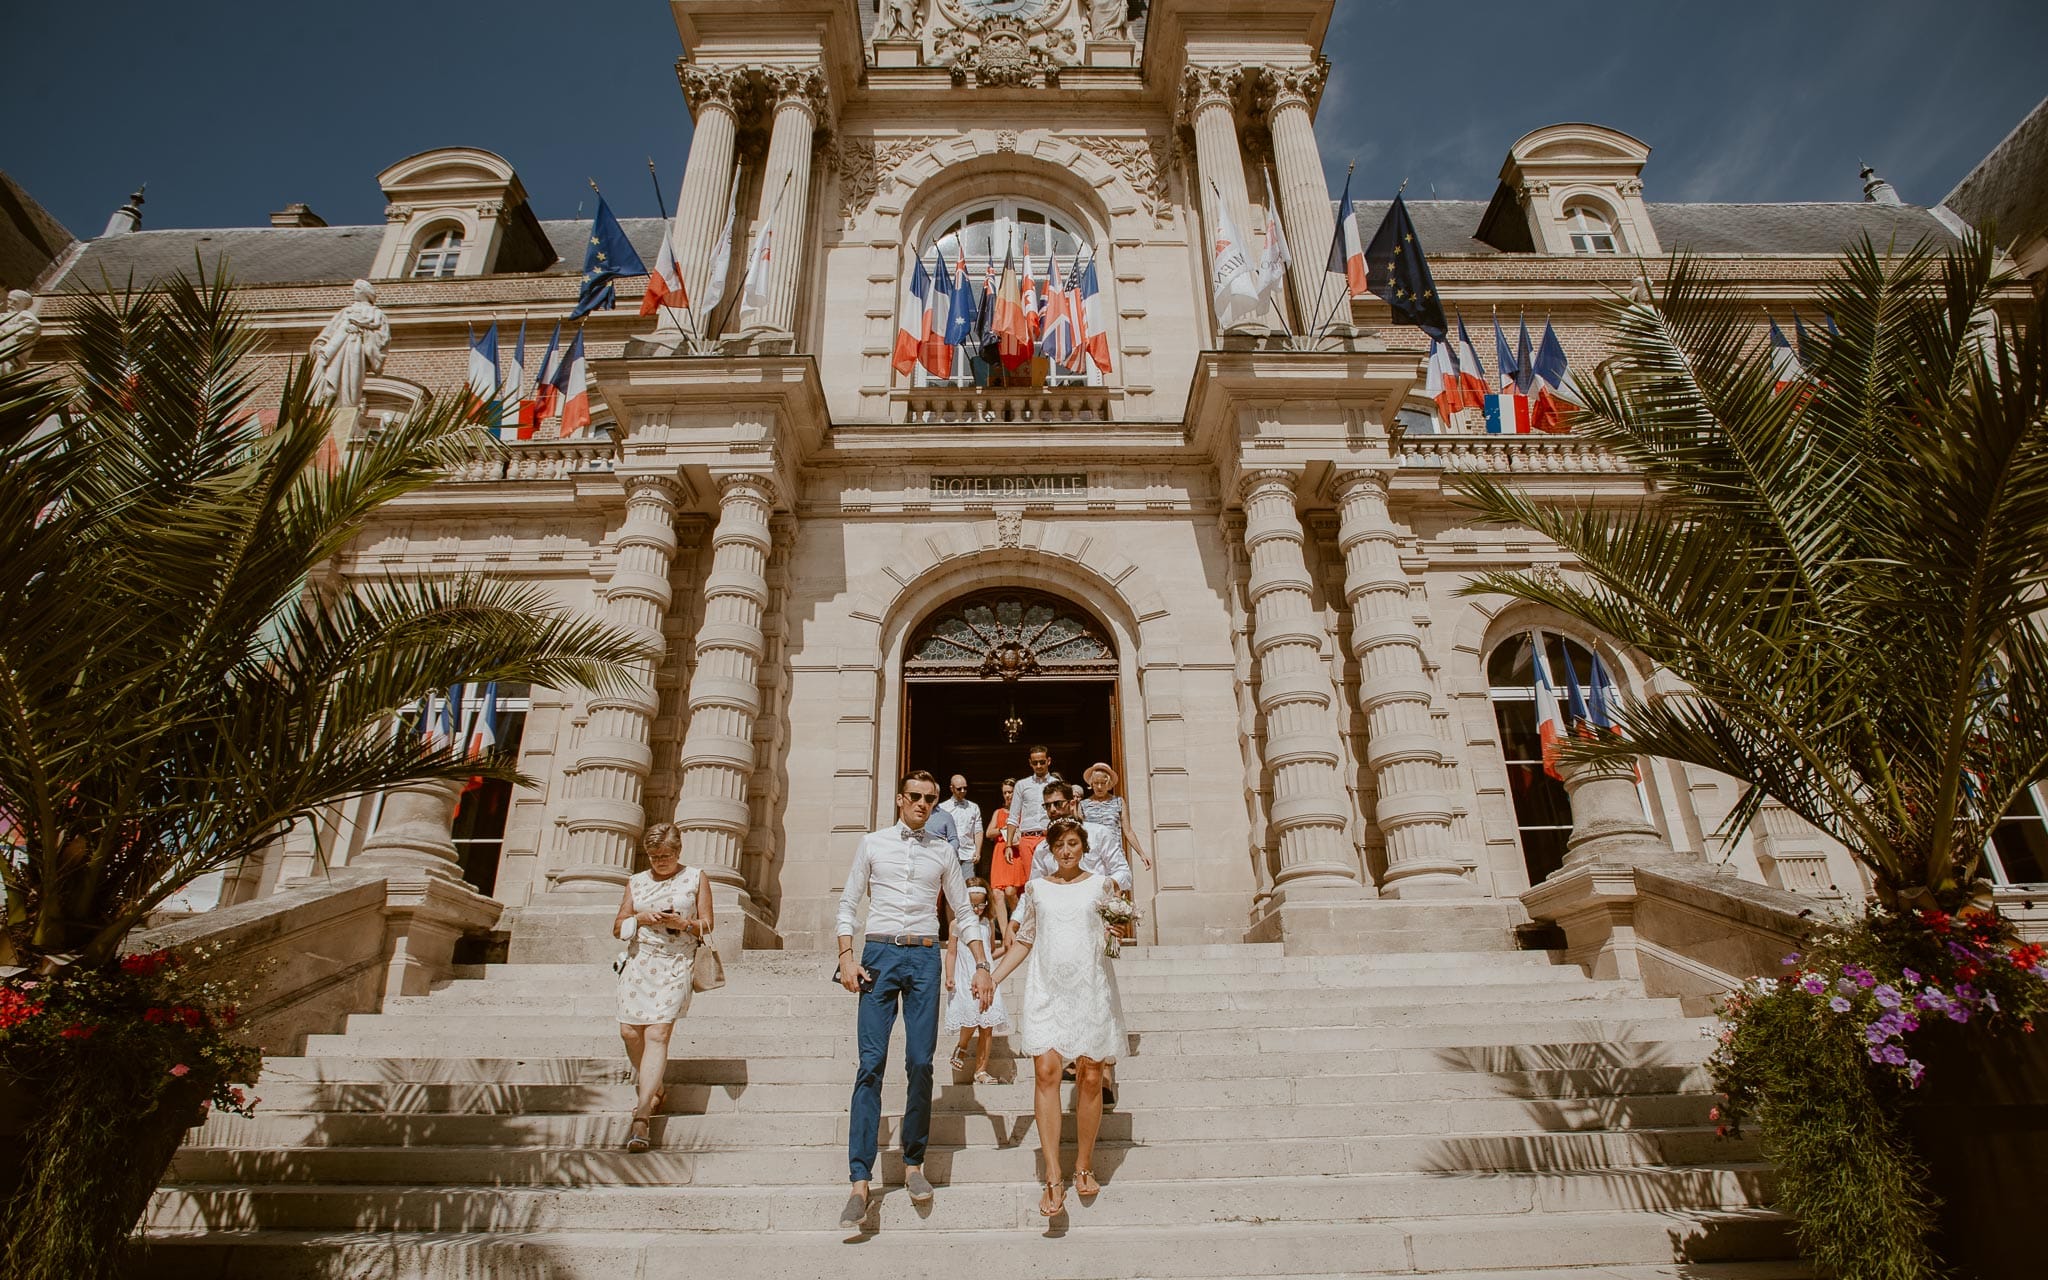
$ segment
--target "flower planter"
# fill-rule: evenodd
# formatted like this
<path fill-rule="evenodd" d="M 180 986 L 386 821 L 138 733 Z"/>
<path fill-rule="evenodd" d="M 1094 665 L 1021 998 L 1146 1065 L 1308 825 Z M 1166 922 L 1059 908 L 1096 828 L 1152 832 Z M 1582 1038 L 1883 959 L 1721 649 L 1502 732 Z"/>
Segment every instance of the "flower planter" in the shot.
<path fill-rule="evenodd" d="M 2048 1183 L 2048 1033 L 2009 1035 L 1991 1041 L 1964 1028 L 1928 1027 L 1920 1047 L 1929 1072 L 1904 1119 L 1904 1127 L 1930 1171 L 1930 1185 L 1943 1201 L 1937 1248 L 1964 1280 L 1997 1280 L 2040 1273 L 2042 1262 L 2039 1211 L 2041 1188 Z"/>

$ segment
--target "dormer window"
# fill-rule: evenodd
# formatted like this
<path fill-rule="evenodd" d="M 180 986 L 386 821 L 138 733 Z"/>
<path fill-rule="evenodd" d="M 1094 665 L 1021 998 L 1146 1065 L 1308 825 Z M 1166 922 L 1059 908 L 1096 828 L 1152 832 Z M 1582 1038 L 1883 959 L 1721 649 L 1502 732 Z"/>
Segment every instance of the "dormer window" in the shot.
<path fill-rule="evenodd" d="M 417 279 L 453 277 L 457 272 L 463 247 L 463 239 L 460 229 L 449 229 L 433 235 L 422 244 L 416 256 L 410 276 Z"/>
<path fill-rule="evenodd" d="M 1619 251 L 1618 239 L 1604 210 L 1587 203 L 1569 205 L 1566 211 L 1566 224 L 1574 252 L 1589 254 L 1614 254 Z"/>

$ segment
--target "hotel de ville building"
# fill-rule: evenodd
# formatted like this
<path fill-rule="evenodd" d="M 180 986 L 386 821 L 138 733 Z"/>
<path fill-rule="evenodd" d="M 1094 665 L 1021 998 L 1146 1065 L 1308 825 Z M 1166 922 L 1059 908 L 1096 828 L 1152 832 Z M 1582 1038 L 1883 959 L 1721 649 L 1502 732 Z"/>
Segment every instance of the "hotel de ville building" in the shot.
<path fill-rule="evenodd" d="M 301 204 L 245 229 L 149 230 L 135 202 L 44 279 L 42 359 L 62 359 L 75 292 L 205 266 L 231 272 L 277 382 L 366 279 L 389 326 L 389 349 L 344 417 L 359 434 L 469 380 L 474 339 L 496 325 L 503 388 L 530 387 L 550 333 L 587 353 L 588 426 L 551 411 L 427 492 L 395 504 L 331 566 L 338 579 L 473 572 L 516 578 L 663 643 L 642 688 L 604 698 L 573 689 L 497 689 L 494 731 L 535 785 L 486 784 L 448 805 L 385 795 L 340 808 L 226 877 L 224 902 L 258 899 L 311 874 L 411 848 L 453 859 L 476 902 L 466 922 L 508 932 L 513 956 L 598 949 L 647 824 L 680 823 L 684 860 L 714 879 L 722 950 L 830 950 L 835 901 L 859 835 L 893 819 L 893 780 L 911 768 L 966 775 L 985 814 L 1036 743 L 1065 777 L 1109 762 L 1154 865 L 1136 870 L 1147 943 L 1281 942 L 1292 953 L 1341 953 L 1428 934 L 1437 947 L 1511 947 L 1529 894 L 1588 833 L 1822 900 L 1863 893 L 1845 854 L 1775 807 L 1730 846 L 1714 834 L 1739 793 L 1732 780 L 1654 759 L 1624 786 L 1572 792 L 1540 767 L 1531 648 L 1585 676 L 1595 655 L 1625 694 L 1652 678 L 1638 657 L 1539 609 L 1459 592 L 1475 570 L 1573 571 L 1554 549 L 1515 529 L 1479 525 L 1455 500 L 1456 477 L 1481 472 L 1564 502 L 1642 500 L 1644 481 L 1571 432 L 1489 432 L 1478 408 L 1444 414 L 1424 384 L 1428 339 L 1324 267 L 1339 215 L 1316 132 L 1332 0 L 676 0 L 678 108 L 695 122 L 669 222 L 628 218 L 620 225 L 644 264 L 656 264 L 667 229 L 688 304 L 639 315 L 640 276 L 616 281 L 621 305 L 571 322 L 592 225 L 537 217 L 511 159 L 461 144 L 404 157 L 373 176 L 388 200 L 382 225 L 330 226 Z M 1503 148 L 1491 200 L 1414 200 L 1407 205 L 1447 310 L 1472 331 L 1488 391 L 1498 383 L 1493 329 L 1552 328 L 1576 378 L 1594 378 L 1605 355 L 1597 308 L 1686 252 L 1703 258 L 1766 322 L 1824 324 L 1811 299 L 1834 254 L 1861 237 L 1903 246 L 1959 227 L 1846 166 L 1840 204 L 1683 204 L 1658 201 L 1649 143 L 1600 124 L 1532 122 Z M 968 344 L 898 360 L 899 336 L 921 337 L 921 294 L 992 282 L 1009 266 L 1027 286 L 1092 276 L 1072 324 L 1094 351 L 1006 362 Z M 1293 258 L 1256 313 L 1225 329 L 1212 302 L 1213 244 L 1228 233 L 1257 261 L 1278 226 Z M 2001 878 L 2041 880 L 2041 817 L 2024 813 L 1998 848 Z M 1356 226 L 1370 239 L 1393 192 L 1358 190 Z"/>

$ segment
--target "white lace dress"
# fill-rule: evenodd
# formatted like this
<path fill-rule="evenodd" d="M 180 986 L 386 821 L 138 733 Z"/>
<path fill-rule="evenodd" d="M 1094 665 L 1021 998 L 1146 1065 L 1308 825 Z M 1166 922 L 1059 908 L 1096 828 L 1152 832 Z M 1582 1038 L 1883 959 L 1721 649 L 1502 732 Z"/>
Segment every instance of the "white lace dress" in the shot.
<path fill-rule="evenodd" d="M 1028 1057 L 1055 1050 L 1067 1061 L 1082 1057 L 1112 1063 L 1126 1048 L 1127 1036 L 1113 965 L 1104 952 L 1105 931 L 1096 903 L 1115 892 L 1112 881 L 1091 874 L 1069 884 L 1042 877 L 1027 884 L 1020 903 L 1017 932 L 1019 940 L 1030 944 L 1020 1022 L 1019 1046 Z"/>
<path fill-rule="evenodd" d="M 680 932 L 672 935 L 665 929 L 639 925 L 627 947 L 617 987 L 617 1021 L 631 1026 L 672 1023 L 686 1012 L 692 992 L 692 975 L 698 940 L 694 933 Z M 657 880 L 650 871 L 639 871 L 629 881 L 635 912 L 672 911 L 687 918 L 695 915 L 700 870 L 685 867 L 666 880 Z"/>
<path fill-rule="evenodd" d="M 964 944 L 957 945 L 953 971 L 954 988 L 942 1010 L 942 1032 L 953 1035 L 963 1028 L 990 1028 L 993 1034 L 1009 1036 L 1012 1029 L 1001 991 L 997 991 L 989 1008 L 982 1011 L 972 992 L 975 960 L 971 948 Z"/>

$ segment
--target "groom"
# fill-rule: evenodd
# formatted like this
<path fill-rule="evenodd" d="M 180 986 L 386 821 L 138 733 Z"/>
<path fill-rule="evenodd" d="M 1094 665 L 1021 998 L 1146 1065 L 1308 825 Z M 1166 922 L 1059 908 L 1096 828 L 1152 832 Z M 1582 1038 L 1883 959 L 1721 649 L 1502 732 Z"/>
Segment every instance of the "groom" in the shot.
<path fill-rule="evenodd" d="M 985 1010 L 995 995 L 982 927 L 970 903 L 954 843 L 925 829 L 941 792 L 929 771 L 913 771 L 902 778 L 895 798 L 899 821 L 861 838 L 837 911 L 839 983 L 860 995 L 858 1018 L 859 1069 L 852 1094 L 849 1133 L 850 1194 L 839 1223 L 848 1232 L 862 1231 L 870 1203 L 869 1187 L 877 1154 L 882 1078 L 899 999 L 905 1023 L 907 1097 L 901 1131 L 906 1186 L 913 1204 L 929 1203 L 934 1192 L 922 1169 L 928 1136 L 939 1005 L 944 986 L 937 912 L 941 892 L 952 910 L 955 934 L 970 947 L 976 964 L 971 993 Z M 869 897 L 867 930 L 858 960 L 853 947 L 856 916 L 861 896 Z"/>

